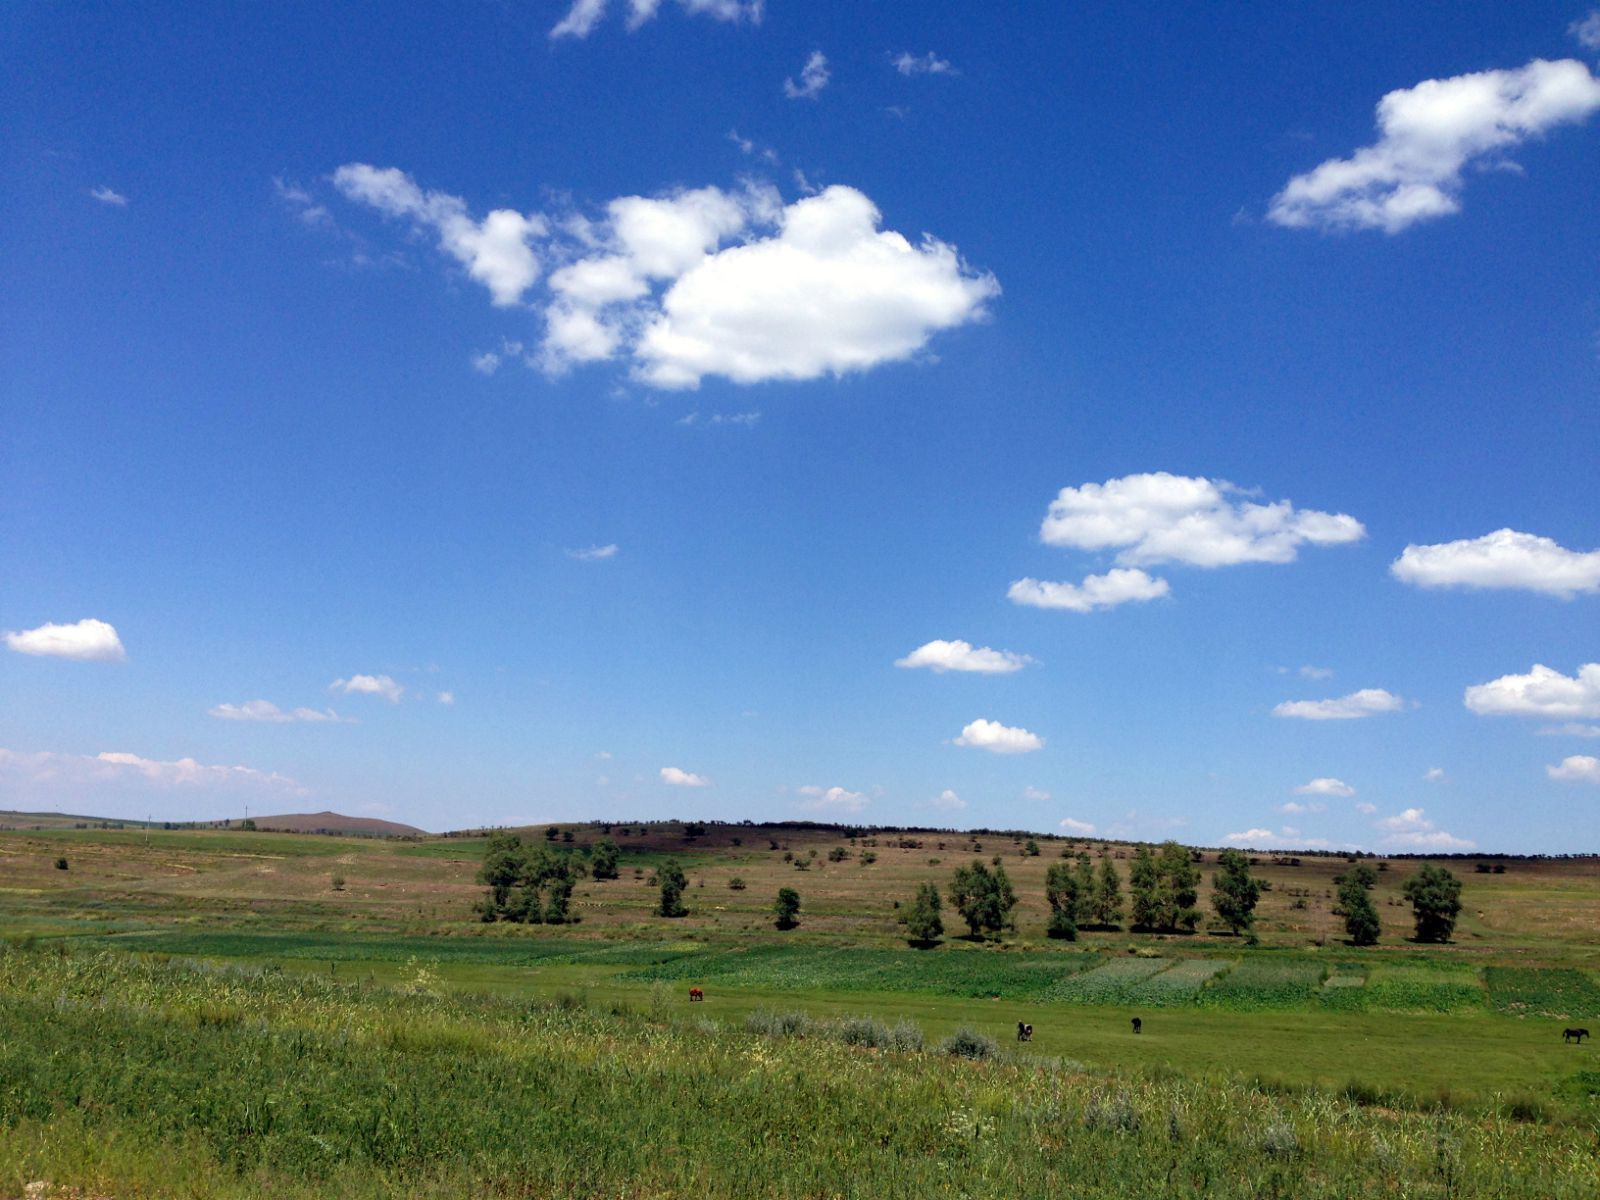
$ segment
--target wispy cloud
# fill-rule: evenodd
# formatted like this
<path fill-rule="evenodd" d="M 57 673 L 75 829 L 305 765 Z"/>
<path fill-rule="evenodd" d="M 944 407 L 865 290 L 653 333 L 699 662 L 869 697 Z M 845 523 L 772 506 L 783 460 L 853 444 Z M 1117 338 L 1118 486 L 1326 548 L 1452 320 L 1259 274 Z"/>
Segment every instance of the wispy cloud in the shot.
<path fill-rule="evenodd" d="M 818 49 L 808 57 L 800 73 L 800 80 L 798 85 L 792 77 L 785 79 L 783 85 L 784 94 L 790 99 L 815 99 L 827 85 L 830 79 L 830 72 L 826 56 Z"/>
<path fill-rule="evenodd" d="M 949 61 L 939 58 L 932 50 L 922 55 L 915 55 L 908 51 L 904 51 L 891 57 L 891 61 L 895 69 L 904 76 L 925 75 L 955 75 L 959 73 Z"/>
<path fill-rule="evenodd" d="M 88 194 L 95 200 L 105 205 L 116 207 L 126 207 L 129 202 L 126 196 L 104 185 L 99 185 L 89 190 Z"/>
<path fill-rule="evenodd" d="M 286 710 L 267 700 L 259 699 L 236 704 L 222 703 L 208 709 L 208 715 L 220 719 L 234 721 L 272 723 L 310 722 L 353 723 L 353 719 L 340 717 L 331 709 L 319 710 L 303 707 Z"/>
<path fill-rule="evenodd" d="M 1404 704 L 1402 698 L 1382 689 L 1360 689 L 1341 698 L 1282 702 L 1273 708 L 1273 715 L 1283 718 L 1311 720 L 1343 720 L 1364 718 L 1401 709 Z"/>
<path fill-rule="evenodd" d="M 604 561 L 616 557 L 619 552 L 619 546 L 614 543 L 602 545 L 594 545 L 586 548 L 576 549 L 567 549 L 566 554 L 570 557 L 579 561 L 587 562 Z"/>

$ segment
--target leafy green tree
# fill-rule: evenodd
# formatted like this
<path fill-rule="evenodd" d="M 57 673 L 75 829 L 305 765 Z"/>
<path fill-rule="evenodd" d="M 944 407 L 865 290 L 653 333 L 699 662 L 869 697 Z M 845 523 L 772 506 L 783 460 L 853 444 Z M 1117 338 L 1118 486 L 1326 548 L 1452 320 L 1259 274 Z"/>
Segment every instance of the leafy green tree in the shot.
<path fill-rule="evenodd" d="M 657 909 L 657 914 L 663 917 L 674 918 L 686 916 L 689 912 L 682 899 L 682 895 L 687 886 L 687 878 L 676 860 L 669 860 L 658 868 L 656 873 L 660 891 L 660 898 Z"/>
<path fill-rule="evenodd" d="M 974 938 L 995 934 L 1011 927 L 1010 913 L 1018 901 L 1002 864 L 991 870 L 976 858 L 970 867 L 956 869 L 951 887 L 951 900 L 967 923 Z"/>
<path fill-rule="evenodd" d="M 1158 862 L 1162 878 L 1160 928 L 1168 930 L 1193 930 L 1199 922 L 1200 914 L 1197 904 L 1200 873 L 1187 849 L 1175 841 L 1170 840 L 1162 844 Z"/>
<path fill-rule="evenodd" d="M 1094 922 L 1101 926 L 1114 928 L 1120 925 L 1123 914 L 1123 904 L 1119 874 L 1109 854 L 1102 858 L 1094 898 Z"/>
<path fill-rule="evenodd" d="M 944 931 L 941 915 L 942 903 L 937 887 L 930 883 L 922 883 L 919 887 L 906 918 L 908 941 L 914 945 L 928 946 L 938 940 Z"/>
<path fill-rule="evenodd" d="M 1141 845 L 1137 850 L 1130 871 L 1130 881 L 1132 926 L 1136 929 L 1153 929 L 1159 924 L 1161 912 L 1161 875 L 1154 856 L 1148 846 Z"/>
<path fill-rule="evenodd" d="M 1248 857 L 1236 849 L 1222 851 L 1218 859 L 1219 870 L 1213 874 L 1212 905 L 1221 920 L 1236 934 L 1253 929 L 1255 908 L 1261 893 L 1261 883 L 1251 877 Z"/>
<path fill-rule="evenodd" d="M 801 899 L 799 894 L 794 888 L 784 887 L 778 891 L 774 908 L 777 928 L 784 931 L 798 926 L 798 916 L 801 905 Z"/>
<path fill-rule="evenodd" d="M 1092 860 L 1085 850 L 1077 855 L 1075 874 L 1077 893 L 1075 920 L 1080 927 L 1093 923 L 1094 917 L 1095 879 Z"/>
<path fill-rule="evenodd" d="M 590 870 L 593 877 L 598 880 L 618 878 L 618 867 L 620 852 L 617 843 L 609 838 L 604 838 L 596 842 L 591 852 Z"/>
<path fill-rule="evenodd" d="M 1049 937 L 1067 940 L 1076 940 L 1078 932 L 1078 915 L 1082 901 L 1081 885 L 1077 874 L 1069 863 L 1054 863 L 1048 868 L 1046 880 L 1046 895 L 1051 911 L 1047 932 Z"/>
<path fill-rule="evenodd" d="M 1377 882 L 1376 872 L 1368 865 L 1363 863 L 1356 866 L 1350 871 L 1335 878 L 1338 889 L 1335 913 L 1344 917 L 1346 931 L 1354 945 L 1363 946 L 1376 944 L 1381 931 L 1381 921 L 1377 910 L 1371 899 L 1370 892 Z"/>
<path fill-rule="evenodd" d="M 569 855 L 553 851 L 544 846 L 523 847 L 518 869 L 517 888 L 509 903 L 509 919 L 530 923 L 563 924 L 569 919 L 571 895 L 576 881 L 576 875 Z"/>
<path fill-rule="evenodd" d="M 1024 855 L 1030 857 L 1036 857 L 1040 855 L 1041 851 L 1038 843 L 1035 839 L 1029 838 L 1024 847 Z"/>
<path fill-rule="evenodd" d="M 522 867 L 523 849 L 521 838 L 515 834 L 498 833 L 490 837 L 484 861 L 478 873 L 478 881 L 490 887 L 489 895 L 481 909 L 486 920 L 508 917 L 511 890 L 519 881 Z"/>
<path fill-rule="evenodd" d="M 1425 863 L 1419 872 L 1407 881 L 1403 889 L 1404 896 L 1413 906 L 1416 940 L 1420 942 L 1449 942 L 1460 910 L 1461 882 L 1448 869 Z"/>

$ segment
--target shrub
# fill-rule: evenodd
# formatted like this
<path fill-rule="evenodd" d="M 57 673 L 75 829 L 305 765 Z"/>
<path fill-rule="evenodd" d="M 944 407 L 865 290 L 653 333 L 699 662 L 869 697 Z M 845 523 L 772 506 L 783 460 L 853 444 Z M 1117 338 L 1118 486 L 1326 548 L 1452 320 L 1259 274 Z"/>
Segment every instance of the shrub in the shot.
<path fill-rule="evenodd" d="M 343 891 L 345 888 L 346 880 L 342 875 L 336 874 L 331 877 L 332 890 L 337 891 Z"/>
<path fill-rule="evenodd" d="M 870 850 L 861 852 L 859 859 L 860 865 L 865 866 L 869 865 L 877 861 L 877 856 L 875 852 Z"/>
<path fill-rule="evenodd" d="M 56 859 L 54 864 L 56 869 L 64 871 L 69 869 L 68 859 L 63 856 Z"/>
<path fill-rule="evenodd" d="M 1264 1152 L 1275 1157 L 1291 1157 L 1299 1151 L 1298 1138 L 1292 1126 L 1285 1121 L 1275 1121 L 1268 1125 L 1263 1134 L 1261 1145 Z"/>
<path fill-rule="evenodd" d="M 728 882 L 728 889 L 735 891 L 741 891 L 746 889 L 747 885 L 744 879 L 738 876 L 734 876 Z"/>
<path fill-rule="evenodd" d="M 800 895 L 795 889 L 784 887 L 778 891 L 774 907 L 777 928 L 784 931 L 798 926 L 798 916 L 801 905 Z"/>
<path fill-rule="evenodd" d="M 994 1057 L 998 1052 L 998 1046 L 994 1039 L 965 1027 L 962 1027 L 939 1045 L 940 1051 L 947 1055 L 975 1060 L 985 1060 Z"/>
<path fill-rule="evenodd" d="M 772 1037 L 803 1036 L 814 1028 L 814 1023 L 808 1015 L 800 1011 L 778 1012 L 773 1010 L 757 1009 L 746 1016 L 743 1026 L 747 1032 Z"/>

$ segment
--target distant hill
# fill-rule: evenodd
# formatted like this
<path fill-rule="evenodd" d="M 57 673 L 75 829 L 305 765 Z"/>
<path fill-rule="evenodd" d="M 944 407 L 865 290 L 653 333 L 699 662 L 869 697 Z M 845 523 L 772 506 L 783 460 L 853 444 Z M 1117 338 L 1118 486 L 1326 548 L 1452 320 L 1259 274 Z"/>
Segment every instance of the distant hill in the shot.
<path fill-rule="evenodd" d="M 159 829 L 161 823 L 97 816 L 48 812 L 31 812 L 0 810 L 0 830 L 57 830 L 83 827 L 98 828 L 144 828 L 148 823 Z"/>
<path fill-rule="evenodd" d="M 258 830 L 303 833 L 330 833 L 388 837 L 393 836 L 427 836 L 427 831 L 410 825 L 373 818 L 353 817 L 329 811 L 314 813 L 270 815 L 252 818 Z"/>

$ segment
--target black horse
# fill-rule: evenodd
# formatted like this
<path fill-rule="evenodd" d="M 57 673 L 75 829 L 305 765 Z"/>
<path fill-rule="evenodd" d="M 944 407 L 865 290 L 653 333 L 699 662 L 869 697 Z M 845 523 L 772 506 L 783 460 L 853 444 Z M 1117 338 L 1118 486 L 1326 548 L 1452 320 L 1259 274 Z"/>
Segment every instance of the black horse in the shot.
<path fill-rule="evenodd" d="M 1029 1023 L 1019 1021 L 1017 1024 L 1017 1038 L 1018 1042 L 1030 1042 L 1033 1034 L 1033 1026 Z"/>
<path fill-rule="evenodd" d="M 1583 1039 L 1590 1036 L 1589 1031 L 1585 1028 L 1568 1028 L 1564 1030 L 1563 1037 L 1564 1043 L 1574 1040 L 1581 1044 Z"/>
<path fill-rule="evenodd" d="M 1142 1019 L 1136 1016 L 1131 1019 L 1132 1033 L 1137 1034 L 1141 1033 L 1142 1027 Z"/>

